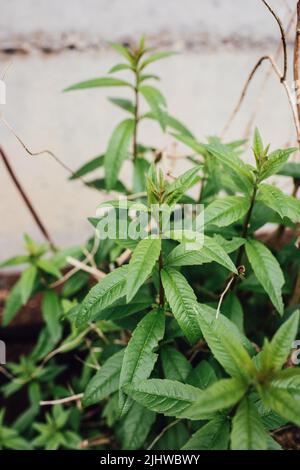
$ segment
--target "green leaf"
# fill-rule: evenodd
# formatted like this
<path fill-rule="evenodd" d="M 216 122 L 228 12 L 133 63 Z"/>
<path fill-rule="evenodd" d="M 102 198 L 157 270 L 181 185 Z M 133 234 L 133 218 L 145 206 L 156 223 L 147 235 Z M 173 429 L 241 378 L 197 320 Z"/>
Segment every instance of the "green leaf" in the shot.
<path fill-rule="evenodd" d="M 298 179 L 300 179 L 300 163 L 290 162 L 289 163 L 285 163 L 278 171 L 277 173 L 281 175 L 282 175 L 295 178 Z"/>
<path fill-rule="evenodd" d="M 206 341 L 212 353 L 228 374 L 233 377 L 242 378 L 248 382 L 255 371 L 251 358 L 244 346 L 242 340 L 243 335 L 239 331 L 235 325 L 222 315 L 220 315 L 216 318 L 215 310 L 203 304 L 198 304 L 197 309 L 199 325 Z"/>
<path fill-rule="evenodd" d="M 167 58 L 175 54 L 176 54 L 176 52 L 168 51 L 163 51 L 154 54 L 150 56 L 145 60 L 141 63 L 140 70 L 143 70 L 145 67 L 154 62 L 160 60 Z"/>
<path fill-rule="evenodd" d="M 234 176 L 234 181 L 243 192 L 249 193 L 253 190 L 253 186 L 254 182 L 253 174 L 249 165 L 245 163 L 231 150 L 226 146 L 219 143 L 204 146 L 220 163 L 233 172 Z"/>
<path fill-rule="evenodd" d="M 217 199 L 207 206 L 204 212 L 204 221 L 205 225 L 212 224 L 220 227 L 224 227 L 230 225 L 235 222 L 241 219 L 248 212 L 250 205 L 250 201 L 244 197 L 236 196 L 228 196 L 221 199 Z"/>
<path fill-rule="evenodd" d="M 117 64 L 112 67 L 111 68 L 108 73 L 110 74 L 118 72 L 124 70 L 133 70 L 132 66 L 131 66 L 128 64 L 122 63 L 118 63 L 120 64 Z"/>
<path fill-rule="evenodd" d="M 167 186 L 166 191 L 164 195 L 163 202 L 171 206 L 175 204 L 186 192 L 186 191 L 199 182 L 199 178 L 198 174 L 201 167 L 202 166 L 198 165 L 197 166 L 188 170 L 177 178 L 176 180 Z"/>
<path fill-rule="evenodd" d="M 14 266 L 30 262 L 30 257 L 25 255 L 19 255 L 10 258 L 0 263 L 0 268 L 8 267 L 10 266 Z"/>
<path fill-rule="evenodd" d="M 189 233 L 190 243 L 182 243 L 173 249 L 166 259 L 166 266 L 177 266 L 200 265 L 214 261 L 228 269 L 231 272 L 237 272 L 234 264 L 223 248 L 219 244 L 213 237 L 204 236 L 204 241 L 203 245 L 199 245 L 199 250 L 194 249 L 197 245 L 197 241 L 193 242 L 191 237 L 192 233 Z M 173 239 L 178 239 L 175 232 L 170 234 Z M 190 244 L 193 245 L 191 250 Z"/>
<path fill-rule="evenodd" d="M 262 286 L 269 296 L 273 304 L 279 313 L 282 315 L 284 309 L 281 292 L 285 281 L 282 271 L 278 262 L 269 249 L 260 242 L 256 240 L 247 240 L 245 247 L 247 256 L 255 275 Z"/>
<path fill-rule="evenodd" d="M 119 43 L 110 42 L 109 45 L 113 48 L 121 55 L 130 63 L 132 64 L 134 62 L 134 58 L 132 54 L 128 48 Z"/>
<path fill-rule="evenodd" d="M 288 148 L 290 149 L 277 150 L 271 153 L 263 164 L 260 170 L 259 177 L 259 181 L 263 180 L 274 174 L 278 173 L 281 168 L 286 162 L 291 154 L 299 149 L 296 148 Z"/>
<path fill-rule="evenodd" d="M 165 315 L 163 309 L 158 309 L 149 313 L 141 320 L 133 333 L 125 351 L 120 377 L 120 389 L 122 389 L 125 385 L 130 384 L 134 385 L 149 377 L 156 362 L 158 355 L 152 351 L 157 348 L 159 341 L 163 338 L 165 327 Z M 122 393 L 120 395 L 120 407 L 123 413 L 128 407 L 128 399 L 127 401 Z"/>
<path fill-rule="evenodd" d="M 294 197 L 292 196 L 287 196 L 285 197 L 286 209 L 286 217 L 290 219 L 291 221 L 295 223 L 299 223 L 300 221 L 300 201 Z"/>
<path fill-rule="evenodd" d="M 130 261 L 129 265 L 127 281 L 127 302 L 129 303 L 134 296 L 150 275 L 160 254 L 161 248 L 161 238 L 145 238 L 139 242 L 135 249 Z"/>
<path fill-rule="evenodd" d="M 256 161 L 260 161 L 260 160 L 264 155 L 264 148 L 262 140 L 259 132 L 257 128 L 255 128 L 253 142 L 253 149 L 256 160 Z"/>
<path fill-rule="evenodd" d="M 232 421 L 231 444 L 231 449 L 236 450 L 266 450 L 267 446 L 267 434 L 264 428 L 263 424 L 254 404 L 253 404 L 249 398 L 245 397 L 240 404 L 234 416 Z"/>
<path fill-rule="evenodd" d="M 186 444 L 181 448 L 184 450 L 228 450 L 229 439 L 230 425 L 229 421 L 226 417 L 222 416 L 217 416 L 203 426 L 195 433 L 192 436 Z"/>
<path fill-rule="evenodd" d="M 56 266 L 51 260 L 45 259 L 39 259 L 37 262 L 37 266 L 43 271 L 57 278 L 61 278 L 61 274 L 59 270 Z"/>
<path fill-rule="evenodd" d="M 206 145 L 200 143 L 192 136 L 186 135 L 186 133 L 176 134 L 174 133 L 173 135 L 176 139 L 180 141 L 189 147 L 197 153 L 197 154 L 202 155 L 207 155 Z"/>
<path fill-rule="evenodd" d="M 295 223 L 300 222 L 300 201 L 294 197 L 289 196 L 285 194 L 279 189 L 273 185 L 261 184 L 259 188 L 259 192 L 257 198 L 257 200 L 263 203 L 273 210 L 279 214 L 281 218 L 287 217 Z"/>
<path fill-rule="evenodd" d="M 6 301 L 3 313 L 3 317 L 2 322 L 3 326 L 7 326 L 10 323 L 22 306 L 21 287 L 21 280 L 19 279 L 14 285 L 10 291 Z"/>
<path fill-rule="evenodd" d="M 122 424 L 122 431 L 121 429 L 122 437 L 122 449 L 133 450 L 140 449 L 144 443 L 154 422 L 156 417 L 155 413 L 149 410 L 137 403 L 134 403 L 125 418 Z"/>
<path fill-rule="evenodd" d="M 173 347 L 169 346 L 164 346 L 161 350 L 161 354 L 162 366 L 165 379 L 176 380 L 180 382 L 185 382 L 188 376 L 192 369 L 191 363 L 189 362 L 183 354 Z"/>
<path fill-rule="evenodd" d="M 244 331 L 244 314 L 242 306 L 237 296 L 231 291 L 226 295 L 226 296 L 222 304 L 222 313 L 234 323 L 243 334 Z"/>
<path fill-rule="evenodd" d="M 141 157 L 134 159 L 133 165 L 134 163 L 133 184 L 133 193 L 136 193 L 145 191 L 146 185 L 146 175 L 148 171 L 149 167 L 149 162 L 145 159 Z"/>
<path fill-rule="evenodd" d="M 130 100 L 122 98 L 118 98 L 110 97 L 109 100 L 111 102 L 122 109 L 134 115 L 135 109 L 133 102 Z"/>
<path fill-rule="evenodd" d="M 80 178 L 104 165 L 104 155 L 99 155 L 101 156 L 97 156 L 88 162 L 83 165 L 76 171 L 75 171 L 69 179 L 72 180 L 79 178 Z"/>
<path fill-rule="evenodd" d="M 279 371 L 282 367 L 286 361 L 291 351 L 293 346 L 293 342 L 296 336 L 298 330 L 299 318 L 299 309 L 291 315 L 289 319 L 282 324 L 273 337 L 270 343 L 268 343 L 263 350 L 262 355 L 262 365 L 263 369 L 267 368 L 273 371 Z"/>
<path fill-rule="evenodd" d="M 201 391 L 198 399 L 191 405 L 183 411 L 184 418 L 189 418 L 194 420 L 203 419 L 209 414 L 213 414 L 223 409 L 231 407 L 237 403 L 244 395 L 247 389 L 247 384 L 243 381 L 237 378 L 229 378 L 225 379 L 221 379 L 208 387 L 205 391 Z"/>
<path fill-rule="evenodd" d="M 164 132 L 166 128 L 166 110 L 165 112 L 166 104 L 165 99 L 161 93 L 155 88 L 151 86 L 147 85 L 139 86 L 139 91 L 143 96 L 148 104 L 152 112 L 154 117 L 159 123 Z"/>
<path fill-rule="evenodd" d="M 124 388 L 127 394 L 136 401 L 150 410 L 169 416 L 178 416 L 182 414 L 186 408 L 196 401 L 199 396 L 200 391 L 195 387 L 178 382 L 165 379 L 150 379 L 134 384 L 136 385 L 126 385 Z"/>
<path fill-rule="evenodd" d="M 124 354 L 125 349 L 122 349 L 107 359 L 105 363 L 101 367 L 99 371 L 94 376 L 88 384 L 84 394 L 83 401 L 83 406 L 89 406 L 98 403 L 119 389 L 119 382 L 122 365 Z"/>
<path fill-rule="evenodd" d="M 99 77 L 101 78 L 96 78 L 80 82 L 69 87 L 63 90 L 65 92 L 76 90 L 103 87 L 120 87 L 124 86 L 128 87 L 132 87 L 133 86 L 129 83 L 123 80 L 111 77 Z"/>
<path fill-rule="evenodd" d="M 300 368 L 293 367 L 289 367 L 278 372 L 272 381 L 272 384 L 277 388 L 285 390 L 289 393 L 296 399 L 300 400 Z"/>
<path fill-rule="evenodd" d="M 122 266 L 122 267 L 115 269 L 92 288 L 84 299 L 82 303 L 76 319 L 77 326 L 83 325 L 89 321 L 92 321 L 101 311 L 110 306 L 117 300 L 125 295 L 126 295 L 126 283 L 128 271 L 128 266 Z"/>
<path fill-rule="evenodd" d="M 108 190 L 112 189 L 116 182 L 123 162 L 127 157 L 130 140 L 133 134 L 135 124 L 134 120 L 130 119 L 126 119 L 119 124 L 115 129 L 110 139 L 105 156 L 104 161 L 106 184 Z"/>
<path fill-rule="evenodd" d="M 166 121 L 166 126 L 170 128 L 175 130 L 180 133 L 180 135 L 186 136 L 189 138 L 195 139 L 193 135 L 190 131 L 182 122 L 170 115 L 166 113 L 165 117 Z M 149 112 L 145 114 L 144 113 L 143 118 L 152 119 L 156 119 L 153 113 Z"/>
<path fill-rule="evenodd" d="M 22 304 L 25 305 L 31 296 L 34 290 L 35 283 L 37 278 L 37 269 L 35 266 L 31 266 L 22 272 L 20 279 L 20 284 L 21 294 Z"/>
<path fill-rule="evenodd" d="M 267 387 L 261 387 L 259 391 L 261 397 L 264 405 L 268 408 L 270 408 L 287 420 L 300 426 L 300 412 L 299 399 L 295 399 L 288 391 L 282 389 L 271 382 Z"/>
<path fill-rule="evenodd" d="M 214 368 L 205 360 L 203 360 L 193 369 L 192 369 L 187 378 L 186 381 L 189 384 L 202 389 L 206 389 L 210 385 L 215 382 L 216 382 L 217 378 Z"/>
<path fill-rule="evenodd" d="M 163 285 L 166 297 L 170 305 L 173 314 L 186 337 L 191 344 L 195 343 L 201 336 L 201 331 L 197 319 L 197 312 L 195 309 L 195 305 L 197 305 L 197 299 L 192 289 L 182 274 L 171 268 L 166 268 L 162 270 L 161 275 Z"/>
<path fill-rule="evenodd" d="M 46 323 L 47 327 L 54 342 L 58 342 L 61 338 L 62 334 L 62 325 L 60 321 L 61 316 L 62 312 L 62 307 L 59 298 L 57 294 L 54 290 L 48 290 L 43 294 L 42 307 L 42 311 L 43 317 Z"/>

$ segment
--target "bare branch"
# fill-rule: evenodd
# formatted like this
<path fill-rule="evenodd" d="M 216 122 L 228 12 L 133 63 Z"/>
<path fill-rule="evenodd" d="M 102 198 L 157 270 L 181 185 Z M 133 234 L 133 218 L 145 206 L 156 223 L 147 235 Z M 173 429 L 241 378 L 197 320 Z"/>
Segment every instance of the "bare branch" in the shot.
<path fill-rule="evenodd" d="M 68 403 L 73 401 L 77 401 L 82 399 L 84 395 L 83 393 L 79 393 L 79 394 L 74 395 L 60 399 L 43 401 L 40 401 L 40 406 L 53 405 Z"/>
<path fill-rule="evenodd" d="M 286 81 L 282 79 L 281 73 L 279 68 L 272 56 L 266 55 L 260 58 L 253 68 L 249 75 L 243 88 L 239 99 L 237 104 L 232 113 L 228 121 L 224 127 L 222 133 L 221 133 L 223 138 L 232 122 L 239 110 L 243 102 L 247 92 L 250 84 L 256 72 L 260 66 L 264 61 L 269 61 L 271 65 L 273 70 L 279 79 L 283 86 L 287 95 L 288 101 L 292 112 L 297 138 L 300 134 L 300 128 L 299 124 L 298 117 L 293 101 L 292 93 Z"/>
<path fill-rule="evenodd" d="M 262 0 L 262 1 L 268 9 L 275 19 L 279 27 L 281 35 L 281 38 L 283 50 L 283 71 L 281 75 L 280 79 L 282 82 L 286 80 L 287 68 L 287 50 L 285 34 L 283 26 L 281 20 L 266 0 Z"/>
<path fill-rule="evenodd" d="M 102 271 L 101 271 L 96 268 L 89 266 L 83 262 L 80 261 L 75 258 L 68 256 L 66 259 L 69 264 L 79 269 L 91 274 L 97 281 L 104 278 L 107 275 Z"/>
<path fill-rule="evenodd" d="M 52 250 L 55 251 L 56 249 L 55 245 L 48 231 L 45 226 L 34 207 L 23 187 L 20 182 L 11 165 L 6 154 L 1 147 L 0 150 L 0 155 L 5 166 L 14 184 L 26 205 L 34 220 L 45 238 L 49 243 Z"/>

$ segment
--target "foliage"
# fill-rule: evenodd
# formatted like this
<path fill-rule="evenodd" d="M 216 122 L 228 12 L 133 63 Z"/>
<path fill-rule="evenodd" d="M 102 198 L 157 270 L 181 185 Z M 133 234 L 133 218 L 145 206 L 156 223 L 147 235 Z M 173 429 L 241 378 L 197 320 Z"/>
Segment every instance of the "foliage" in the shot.
<path fill-rule="evenodd" d="M 26 266 L 10 293 L 3 314 L 3 325 L 7 328 L 22 306 L 39 292 L 44 326 L 32 351 L 17 362 L 9 362 L 6 367 L 8 378 L 2 386 L 2 393 L 7 399 L 25 393 L 28 405 L 16 418 L 9 418 L 10 426 L 4 424 L 4 411 L 0 415 L 0 448 L 99 448 L 144 449 L 152 445 L 158 449 L 275 449 L 280 447 L 273 438 L 275 429 L 288 423 L 300 426 L 300 369 L 290 362 L 290 356 L 299 326 L 299 305 L 288 305 L 299 264 L 295 227 L 300 221 L 300 203 L 296 198 L 285 194 L 266 179 L 275 174 L 299 177 L 299 164 L 287 162 L 294 149 L 269 151 L 256 129 L 253 141 L 254 164 L 246 163 L 241 154 L 243 141 L 224 143 L 217 137 L 210 137 L 207 143 L 200 143 L 184 125 L 168 114 L 165 97 L 151 83 L 159 78 L 144 71 L 154 62 L 169 57 L 170 53 L 153 53 L 142 38 L 137 48 L 112 44 L 123 60 L 110 70 L 108 76 L 88 80 L 69 87 L 66 91 L 105 87 L 123 88 L 131 92 L 132 98 L 110 98 L 111 102 L 130 115 L 115 127 L 105 153 L 86 163 L 73 174 L 72 179 L 82 178 L 104 167 L 105 177 L 83 182 L 101 190 L 113 190 L 129 196 L 126 218 L 133 225 L 137 214 L 148 214 L 153 203 L 157 208 L 154 235 L 147 232 L 137 239 L 119 237 L 98 241 L 96 234 L 83 246 L 52 252 L 48 245 L 36 245 L 28 235 L 24 236 L 26 253 L 3 262 L 1 267 L 22 265 Z M 140 123 L 155 120 L 163 132 L 172 131 L 174 137 L 189 149 L 189 161 L 191 168 L 174 180 L 167 179 L 159 167 L 160 151 L 140 143 L 138 133 Z M 191 215 L 189 229 L 175 226 L 176 211 L 185 201 L 204 205 L 203 225 L 195 227 Z M 264 244 L 257 231 L 271 222 L 290 234 L 290 240 L 280 251 L 275 244 Z M 131 160 L 132 170 L 131 187 L 125 187 L 118 179 L 125 159 Z M 121 215 L 122 202 L 114 200 L 100 206 Z M 65 276 L 71 256 L 82 264 L 71 277 Z M 71 395 L 73 399 L 51 407 L 39 405 L 42 400 L 59 400 Z M 132 74 L 134 81 L 115 77 L 116 73 Z M 96 227 L 102 219 L 92 218 L 91 224 Z M 141 98 L 147 111 L 140 111 Z M 169 230 L 165 231 L 165 221 L 170 221 Z"/>

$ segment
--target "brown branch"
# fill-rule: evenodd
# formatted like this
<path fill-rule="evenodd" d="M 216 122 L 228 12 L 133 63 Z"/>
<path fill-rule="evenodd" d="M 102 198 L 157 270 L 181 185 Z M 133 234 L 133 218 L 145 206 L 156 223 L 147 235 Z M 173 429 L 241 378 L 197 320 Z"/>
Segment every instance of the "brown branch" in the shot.
<path fill-rule="evenodd" d="M 244 134 L 244 138 L 248 140 L 254 122 L 257 114 L 262 102 L 265 91 L 266 86 L 269 79 L 272 73 L 272 66 L 270 65 L 264 76 L 262 81 L 260 93 L 256 99 L 256 104 L 251 114 L 246 126 Z M 293 12 L 289 19 L 286 29 L 286 35 L 288 34 L 294 22 L 295 16 Z M 274 56 L 275 60 L 277 60 L 281 51 L 281 46 L 282 44 L 280 40 Z"/>
<path fill-rule="evenodd" d="M 283 50 L 283 71 L 280 79 L 282 83 L 285 79 L 286 81 L 287 67 L 287 50 L 285 34 L 283 26 L 281 21 L 277 14 L 275 12 L 267 2 L 266 0 L 261 0 L 268 9 L 275 19 L 279 27 L 281 35 L 281 39 Z"/>
<path fill-rule="evenodd" d="M 296 107 L 298 115 L 298 119 L 300 122 L 300 95 L 298 98 L 299 89 L 300 85 L 299 80 L 300 73 L 299 69 L 300 45 L 300 0 L 297 3 L 297 14 L 296 33 L 294 45 L 294 58 L 293 69 L 295 86 L 296 100 Z M 300 270 L 299 268 L 291 299 L 290 297 L 289 305 L 297 305 L 300 301 Z M 294 179 L 294 185 L 293 194 L 297 194 L 298 187 L 298 182 Z M 298 140 L 298 144 L 300 144 L 300 131 L 297 135 Z"/>
<path fill-rule="evenodd" d="M 294 79 L 296 98 L 296 104 L 299 123 L 300 121 L 300 95 L 298 98 L 298 96 L 300 89 L 300 81 L 299 83 L 300 76 L 300 72 L 299 68 L 300 62 L 299 63 L 300 51 L 300 1 L 298 1 L 297 6 L 297 14 L 296 33 L 294 45 L 294 52 L 293 69 Z M 299 133 L 298 135 L 298 143 L 299 141 Z"/>
<path fill-rule="evenodd" d="M 14 184 L 26 205 L 33 218 L 46 240 L 49 242 L 51 249 L 55 251 L 56 249 L 55 245 L 49 233 L 44 224 L 40 218 L 29 198 L 17 177 L 9 161 L 7 156 L 0 146 L 0 154 L 3 162 Z"/>
<path fill-rule="evenodd" d="M 225 125 L 221 134 L 223 138 L 239 110 L 243 102 L 247 92 L 250 84 L 256 72 L 260 66 L 265 60 L 269 61 L 275 74 L 276 74 L 283 86 L 285 90 L 292 113 L 295 127 L 297 136 L 300 136 L 300 130 L 298 118 L 293 102 L 292 94 L 286 80 L 282 80 L 282 76 L 279 68 L 272 56 L 266 55 L 260 58 L 251 71 L 246 81 L 239 99 L 237 104 L 234 109 L 229 119 Z"/>
<path fill-rule="evenodd" d="M 39 402 L 40 406 L 53 405 L 68 403 L 72 401 L 77 401 L 82 399 L 84 395 L 83 393 L 79 393 L 79 394 L 74 395 L 60 399 L 50 400 L 45 401 L 41 401 Z"/>

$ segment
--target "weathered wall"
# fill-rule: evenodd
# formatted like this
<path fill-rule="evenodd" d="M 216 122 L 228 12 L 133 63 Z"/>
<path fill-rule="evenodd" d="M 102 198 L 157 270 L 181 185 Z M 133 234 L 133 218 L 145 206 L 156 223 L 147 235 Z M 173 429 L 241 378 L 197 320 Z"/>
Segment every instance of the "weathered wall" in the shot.
<path fill-rule="evenodd" d="M 278 27 L 260 0 L 63 0 L 0 0 L 0 72 L 12 60 L 6 76 L 7 90 L 7 104 L 0 109 L 31 149 L 51 148 L 68 165 L 75 169 L 87 159 L 103 151 L 110 133 L 122 114 L 106 101 L 107 90 L 94 90 L 62 94 L 61 90 L 66 86 L 82 79 L 103 75 L 118 57 L 107 46 L 108 40 L 134 42 L 145 31 L 151 44 L 181 52 L 170 59 L 153 65 L 152 70 L 162 77 L 161 87 L 168 100 L 170 112 L 185 122 L 199 138 L 220 132 L 238 97 L 245 78 L 256 61 L 264 53 L 275 53 L 279 38 Z M 11 133 L 0 124 L 0 142 L 57 243 L 64 244 L 83 241 L 90 230 L 86 217 L 93 214 L 100 197 L 98 193 L 82 187 L 81 183 L 66 183 L 67 173 L 47 156 L 29 158 Z M 40 235 L 9 179 L 4 167 L 0 163 L 0 259 L 10 255 L 21 249 L 21 235 L 25 230 L 40 239 Z M 266 139 L 276 146 L 284 145 L 293 138 L 292 121 L 284 92 L 273 76 L 268 83 L 267 90 L 256 121 Z M 249 114 L 255 105 L 264 73 L 253 83 L 248 97 L 228 135 L 229 139 L 243 136 Z M 141 128 L 141 135 L 147 143 L 153 139 L 162 147 L 171 140 L 163 136 L 154 124 Z M 286 25 L 296 1 L 272 0 L 272 4 Z M 288 36 L 290 53 L 294 33 L 293 28 Z M 109 90 L 109 96 L 116 92 Z"/>

